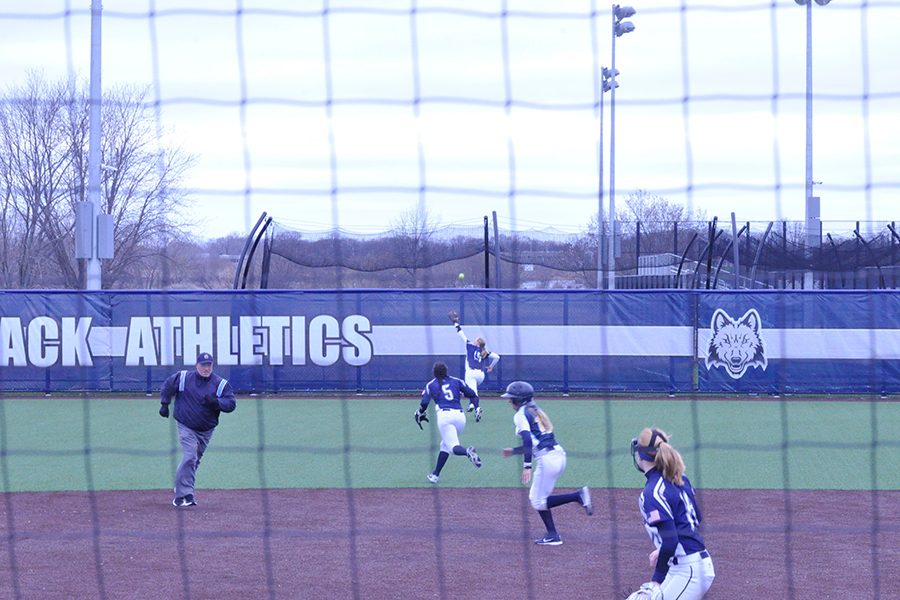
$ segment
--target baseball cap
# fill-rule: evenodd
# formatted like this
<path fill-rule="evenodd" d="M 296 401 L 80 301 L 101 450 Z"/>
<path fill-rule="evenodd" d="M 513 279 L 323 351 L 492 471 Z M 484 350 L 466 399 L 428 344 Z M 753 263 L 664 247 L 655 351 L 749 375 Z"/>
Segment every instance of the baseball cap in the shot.
<path fill-rule="evenodd" d="M 209 363 L 213 363 L 213 356 L 207 352 L 203 352 L 198 355 L 197 364 Z"/>

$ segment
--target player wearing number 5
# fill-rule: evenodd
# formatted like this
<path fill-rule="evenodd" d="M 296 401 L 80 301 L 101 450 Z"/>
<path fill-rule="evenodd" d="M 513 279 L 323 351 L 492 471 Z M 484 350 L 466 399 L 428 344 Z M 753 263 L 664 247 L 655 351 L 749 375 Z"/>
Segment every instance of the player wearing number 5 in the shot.
<path fill-rule="evenodd" d="M 433 364 L 433 379 L 427 383 L 423 391 L 419 407 L 415 413 L 414 418 L 421 430 L 423 421 L 427 421 L 427 407 L 433 399 L 435 404 L 436 424 L 442 440 L 435 468 L 427 477 L 429 482 L 437 484 L 441 472 L 450 454 L 467 457 L 476 468 L 480 468 L 482 463 L 474 447 L 465 448 L 460 445 L 459 436 L 466 426 L 466 417 L 460 402 L 462 393 L 468 397 L 473 408 L 476 422 L 481 421 L 482 411 L 477 393 L 462 380 L 448 375 L 447 365 L 441 361 Z"/>
<path fill-rule="evenodd" d="M 213 372 L 213 357 L 205 352 L 200 354 L 194 371 L 183 370 L 175 373 L 166 379 L 161 390 L 159 415 L 168 419 L 170 402 L 175 396 L 174 417 L 182 450 L 182 458 L 176 472 L 173 505 L 177 507 L 195 506 L 194 487 L 196 471 L 218 423 L 220 412 L 230 413 L 237 407 L 233 390 L 229 382 Z"/>
<path fill-rule="evenodd" d="M 699 600 L 706 594 L 715 577 L 714 567 L 699 530 L 701 515 L 692 485 L 685 475 L 685 464 L 679 452 L 669 444 L 669 434 L 655 428 L 645 428 L 631 443 L 631 452 L 636 468 L 646 476 L 646 484 L 639 498 L 639 506 L 645 528 L 656 548 L 649 556 L 650 566 L 654 570 L 651 580 L 630 596 L 629 600 L 659 600 L 673 598 L 681 600 Z"/>

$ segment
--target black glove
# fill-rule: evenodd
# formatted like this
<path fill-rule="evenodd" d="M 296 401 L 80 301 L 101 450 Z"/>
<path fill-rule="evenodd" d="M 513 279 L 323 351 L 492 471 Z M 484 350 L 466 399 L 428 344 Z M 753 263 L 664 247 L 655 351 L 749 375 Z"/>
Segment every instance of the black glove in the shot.
<path fill-rule="evenodd" d="M 168 404 L 161 404 L 159 411 L 160 416 L 164 418 L 168 418 L 169 416 L 169 408 Z"/>
<path fill-rule="evenodd" d="M 416 423 L 420 428 L 420 430 L 423 430 L 422 421 L 429 422 L 429 420 L 427 417 L 425 409 L 420 408 L 415 411 L 414 418 Z"/>
<path fill-rule="evenodd" d="M 219 405 L 217 396 L 213 395 L 206 395 L 204 398 L 204 403 L 212 407 L 218 407 Z"/>

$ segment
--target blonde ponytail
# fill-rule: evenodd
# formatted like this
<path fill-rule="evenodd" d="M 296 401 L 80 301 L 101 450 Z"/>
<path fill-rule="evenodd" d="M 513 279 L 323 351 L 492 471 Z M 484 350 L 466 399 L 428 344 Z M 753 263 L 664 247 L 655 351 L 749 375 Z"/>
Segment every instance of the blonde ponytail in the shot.
<path fill-rule="evenodd" d="M 657 448 L 657 452 L 655 460 L 655 464 L 665 479 L 679 486 L 684 484 L 683 476 L 685 471 L 685 465 L 682 457 L 676 449 L 666 442 L 661 442 Z"/>
<path fill-rule="evenodd" d="M 653 458 L 654 465 L 662 474 L 665 479 L 680 486 L 684 483 L 683 476 L 685 472 L 685 465 L 681 454 L 668 442 L 670 435 L 659 428 L 644 428 L 638 438 L 640 446 L 647 448 L 652 442 L 653 446 L 649 453 Z"/>
<path fill-rule="evenodd" d="M 538 408 L 536 412 L 536 416 L 540 424 L 542 431 L 548 433 L 553 432 L 553 425 L 546 413 L 542 409 Z"/>

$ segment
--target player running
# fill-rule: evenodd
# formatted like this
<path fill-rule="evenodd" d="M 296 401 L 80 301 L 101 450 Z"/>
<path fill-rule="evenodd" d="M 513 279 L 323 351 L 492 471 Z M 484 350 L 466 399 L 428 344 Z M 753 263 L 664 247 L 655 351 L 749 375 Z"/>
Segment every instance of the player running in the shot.
<path fill-rule="evenodd" d="M 447 365 L 441 361 L 433 364 L 433 379 L 427 383 L 423 391 L 419 407 L 414 414 L 415 421 L 422 430 L 422 421 L 428 421 L 426 414 L 427 408 L 431 400 L 435 402 L 436 422 L 442 440 L 435 467 L 427 476 L 428 481 L 435 484 L 439 481 L 440 474 L 451 452 L 455 455 L 466 456 L 477 469 L 483 464 L 474 447 L 463 448 L 459 442 L 459 436 L 466 426 L 466 417 L 460 402 L 462 393 L 469 398 L 476 422 L 482 419 L 482 411 L 477 393 L 462 380 L 448 375 Z"/>
<path fill-rule="evenodd" d="M 213 358 L 211 354 L 204 352 L 199 354 L 194 371 L 181 370 L 168 377 L 161 388 L 159 414 L 164 418 L 169 418 L 169 406 L 174 395 L 174 418 L 176 422 L 182 453 L 182 458 L 175 475 L 174 497 L 172 504 L 177 508 L 193 506 L 197 504 L 194 494 L 196 472 L 219 422 L 220 413 L 230 413 L 236 409 L 236 400 L 231 384 L 213 371 Z"/>
<path fill-rule="evenodd" d="M 649 556 L 650 566 L 655 570 L 651 579 L 630 596 L 628 600 L 655 600 L 665 598 L 677 598 L 681 600 L 699 600 L 706 594 L 715 577 L 714 567 L 699 530 L 701 516 L 692 485 L 685 475 L 685 465 L 680 453 L 668 443 L 669 434 L 655 428 L 645 428 L 631 443 L 631 452 L 636 468 L 644 474 L 647 481 L 639 499 L 639 506 L 645 528 L 656 548 Z"/>
<path fill-rule="evenodd" d="M 555 526 L 551 511 L 553 507 L 572 502 L 580 502 L 588 516 L 593 514 L 590 493 L 587 485 L 576 492 L 552 495 L 556 482 L 566 469 L 566 453 L 555 437 L 552 424 L 547 415 L 533 400 L 534 391 L 532 385 L 523 381 L 516 381 L 509 384 L 501 397 L 506 398 L 515 411 L 514 420 L 516 432 L 522 439 L 522 445 L 515 448 L 503 448 L 502 455 L 507 458 L 515 454 L 523 454 L 523 468 L 521 479 L 523 485 L 531 484 L 529 500 L 542 519 L 547 531 L 544 537 L 534 542 L 539 545 L 562 545 L 562 540 Z"/>
<path fill-rule="evenodd" d="M 486 349 L 486 341 L 480 336 L 473 341 L 468 339 L 459 322 L 459 314 L 454 310 L 450 310 L 448 315 L 458 334 L 465 343 L 466 347 L 466 366 L 464 378 L 467 385 L 478 394 L 478 386 L 484 381 L 485 373 L 491 373 L 500 359 L 500 355 Z M 473 410 L 470 405 L 469 410 Z"/>

